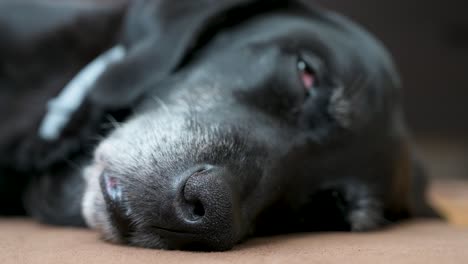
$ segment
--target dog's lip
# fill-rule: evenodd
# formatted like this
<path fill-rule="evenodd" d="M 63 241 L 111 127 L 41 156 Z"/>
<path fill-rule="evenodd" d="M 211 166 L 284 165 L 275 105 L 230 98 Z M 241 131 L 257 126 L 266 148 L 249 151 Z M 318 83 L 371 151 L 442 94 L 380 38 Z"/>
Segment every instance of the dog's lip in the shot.
<path fill-rule="evenodd" d="M 156 231 L 159 235 L 166 236 L 184 236 L 191 235 L 195 236 L 199 235 L 198 233 L 183 231 L 185 230 L 179 230 L 157 226 L 152 226 L 152 229 Z"/>

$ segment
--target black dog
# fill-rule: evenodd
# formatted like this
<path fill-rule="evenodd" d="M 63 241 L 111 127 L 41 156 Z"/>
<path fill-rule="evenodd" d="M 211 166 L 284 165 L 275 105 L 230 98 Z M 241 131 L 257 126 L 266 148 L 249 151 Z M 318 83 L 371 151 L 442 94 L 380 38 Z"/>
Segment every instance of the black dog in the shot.
<path fill-rule="evenodd" d="M 2 200 L 4 213 L 19 212 L 12 207 L 13 182 L 28 183 L 23 202 L 29 214 L 47 223 L 66 225 L 86 225 L 100 230 L 106 240 L 149 248 L 225 250 L 251 235 L 318 230 L 341 230 L 368 231 L 409 216 L 426 216 L 435 214 L 424 200 L 424 179 L 414 159 L 405 133 L 399 98 L 399 80 L 390 58 L 378 42 L 352 22 L 336 14 L 316 8 L 308 1 L 201 0 L 197 1 L 146 0 L 111 7 L 94 5 L 2 4 L 0 26 L 4 38 L 0 47 L 0 91 L 2 126 L 0 132 L 0 174 L 9 191 Z M 47 113 L 47 101 L 56 96 L 77 71 L 99 54 L 115 45 L 121 45 L 126 53 L 120 61 L 112 64 L 99 78 L 56 140 L 43 140 L 37 133 Z M 28 15 L 28 19 L 17 19 L 7 14 Z"/>

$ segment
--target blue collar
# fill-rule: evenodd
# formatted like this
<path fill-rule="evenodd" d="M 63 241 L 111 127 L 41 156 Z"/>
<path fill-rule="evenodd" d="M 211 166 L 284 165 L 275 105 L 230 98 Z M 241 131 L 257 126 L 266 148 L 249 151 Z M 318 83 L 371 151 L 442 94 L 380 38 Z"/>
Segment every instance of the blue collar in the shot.
<path fill-rule="evenodd" d="M 86 66 L 69 82 L 59 94 L 58 96 L 50 100 L 47 106 L 48 110 L 39 128 L 39 137 L 47 141 L 53 141 L 59 138 L 64 128 L 70 121 L 73 115 L 80 107 L 86 97 L 95 85 L 96 80 L 103 74 L 110 65 L 122 60 L 125 56 L 125 50 L 123 46 L 118 45 L 103 53 Z"/>

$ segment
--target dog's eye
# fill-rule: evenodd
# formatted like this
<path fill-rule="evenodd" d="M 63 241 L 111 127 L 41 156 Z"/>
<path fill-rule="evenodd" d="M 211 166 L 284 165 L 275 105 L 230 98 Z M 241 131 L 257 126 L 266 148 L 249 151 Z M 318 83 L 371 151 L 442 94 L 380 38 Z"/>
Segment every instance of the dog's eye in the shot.
<path fill-rule="evenodd" d="M 318 84 L 318 80 L 316 72 L 305 60 L 300 57 L 299 56 L 297 63 L 297 68 L 299 75 L 300 80 L 307 94 L 309 94 L 313 92 L 313 88 L 315 88 Z"/>
<path fill-rule="evenodd" d="M 115 203 L 119 203 L 122 199 L 122 190 L 119 179 L 104 172 L 101 179 L 101 187 L 104 193 L 105 197 L 110 201 L 107 202 Z"/>
<path fill-rule="evenodd" d="M 131 212 L 129 208 L 123 202 L 123 191 L 120 179 L 104 171 L 100 178 L 100 186 L 103 193 L 103 196 L 106 203 L 106 208 L 109 215 L 109 219 L 116 229 L 121 239 L 125 240 L 129 237 L 132 232 L 133 228 L 132 224 L 129 218 Z"/>

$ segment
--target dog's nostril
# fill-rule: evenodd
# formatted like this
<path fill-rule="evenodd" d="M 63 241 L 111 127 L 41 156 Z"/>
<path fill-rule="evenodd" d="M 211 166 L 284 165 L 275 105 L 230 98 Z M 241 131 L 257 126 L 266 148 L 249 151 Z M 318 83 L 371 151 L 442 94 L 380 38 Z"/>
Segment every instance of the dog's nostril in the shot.
<path fill-rule="evenodd" d="M 200 221 L 205 217 L 206 213 L 206 208 L 202 198 L 203 189 L 207 187 L 202 183 L 205 181 L 204 178 L 211 173 L 215 166 L 209 165 L 204 165 L 199 167 L 192 171 L 183 188 L 183 198 L 186 204 L 185 208 L 185 214 L 186 220 L 192 222 L 196 222 Z"/>
<path fill-rule="evenodd" d="M 176 201 L 161 209 L 166 210 L 168 217 L 163 222 L 176 232 L 163 233 L 171 247 L 180 248 L 195 248 L 199 246 L 205 247 L 209 246 L 218 247 L 218 243 L 224 243 L 230 247 L 235 241 L 235 237 L 238 231 L 235 220 L 240 218 L 236 215 L 240 210 L 233 207 L 236 205 L 233 200 L 232 190 L 228 184 L 228 180 L 230 176 L 229 171 L 223 167 L 203 164 L 186 170 L 180 177 L 184 180 L 177 179 L 178 187 L 173 189 L 179 192 L 175 195 Z"/>
<path fill-rule="evenodd" d="M 196 201 L 193 206 L 192 213 L 193 218 L 194 220 L 198 220 L 203 217 L 204 217 L 205 213 L 205 209 L 201 201 Z"/>
<path fill-rule="evenodd" d="M 187 184 L 187 182 L 195 180 L 196 181 L 205 174 L 209 173 L 211 166 L 206 165 L 200 167 L 192 172 L 189 178 L 185 184 L 183 190 L 183 198 L 185 201 L 186 206 L 185 213 L 186 220 L 190 222 L 197 222 L 201 220 L 205 215 L 205 207 L 202 202 L 198 196 L 196 191 L 193 190 L 191 184 Z"/>

